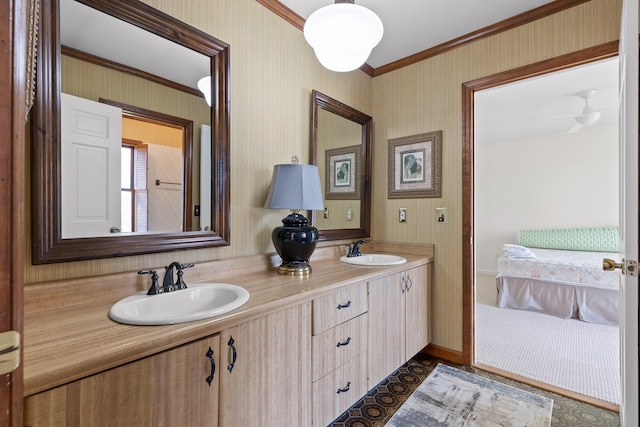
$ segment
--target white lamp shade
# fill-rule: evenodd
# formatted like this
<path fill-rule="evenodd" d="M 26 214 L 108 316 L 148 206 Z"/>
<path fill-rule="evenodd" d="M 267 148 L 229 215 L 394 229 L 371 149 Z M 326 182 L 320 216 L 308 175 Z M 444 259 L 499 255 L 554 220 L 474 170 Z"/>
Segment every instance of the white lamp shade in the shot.
<path fill-rule="evenodd" d="M 274 166 L 273 173 L 265 208 L 301 210 L 323 210 L 324 208 L 319 173 L 317 167 L 313 165 L 297 164 L 280 164 Z"/>
<path fill-rule="evenodd" d="M 355 70 L 365 63 L 373 48 L 381 41 L 384 30 L 382 22 L 376 14 L 367 8 L 351 3 L 339 3 L 326 6 L 314 12 L 306 21 L 304 27 L 304 35 L 306 40 L 314 49 L 316 55 L 321 64 L 326 68 L 333 71 L 344 72 Z"/>
<path fill-rule="evenodd" d="M 198 88 L 204 95 L 206 101 L 210 108 L 211 104 L 211 76 L 207 76 L 200 79 L 197 84 Z"/>

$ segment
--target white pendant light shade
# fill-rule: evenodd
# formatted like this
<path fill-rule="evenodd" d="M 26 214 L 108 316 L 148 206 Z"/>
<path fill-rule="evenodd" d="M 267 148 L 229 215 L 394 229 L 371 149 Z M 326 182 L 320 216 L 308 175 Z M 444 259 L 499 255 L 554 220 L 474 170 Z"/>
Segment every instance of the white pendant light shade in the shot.
<path fill-rule="evenodd" d="M 319 61 L 324 67 L 332 71 L 345 72 L 355 70 L 365 63 L 373 48 L 381 41 L 384 29 L 382 22 L 376 14 L 367 8 L 351 3 L 336 3 L 317 10 L 306 20 L 304 27 L 304 36 L 308 43 L 312 46 Z"/>
<path fill-rule="evenodd" d="M 211 76 L 207 76 L 200 79 L 197 84 L 199 90 L 202 92 L 209 107 L 211 106 Z"/>

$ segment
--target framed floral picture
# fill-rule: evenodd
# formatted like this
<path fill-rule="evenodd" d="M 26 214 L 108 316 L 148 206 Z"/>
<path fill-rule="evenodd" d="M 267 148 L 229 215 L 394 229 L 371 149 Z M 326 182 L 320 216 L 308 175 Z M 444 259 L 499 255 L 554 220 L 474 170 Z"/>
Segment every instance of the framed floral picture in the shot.
<path fill-rule="evenodd" d="M 403 198 L 441 198 L 442 130 L 416 135 L 388 140 L 388 199 Z"/>
<path fill-rule="evenodd" d="M 339 200 L 360 199 L 360 181 L 362 164 L 361 157 L 361 145 L 325 150 L 326 167 L 325 168 L 325 200 Z"/>

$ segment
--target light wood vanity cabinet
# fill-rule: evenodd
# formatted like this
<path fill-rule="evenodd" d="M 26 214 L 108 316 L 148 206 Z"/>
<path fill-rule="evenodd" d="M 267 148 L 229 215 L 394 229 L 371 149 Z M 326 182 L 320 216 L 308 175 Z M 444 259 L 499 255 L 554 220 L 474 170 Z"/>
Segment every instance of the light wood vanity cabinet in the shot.
<path fill-rule="evenodd" d="M 370 390 L 395 370 L 429 344 L 431 339 L 430 316 L 430 290 L 431 264 L 426 264 L 406 271 L 370 281 L 369 286 L 369 347 L 368 356 L 369 378 L 368 386 Z"/>
<path fill-rule="evenodd" d="M 222 332 L 221 337 L 222 354 L 220 404 L 220 425 L 224 427 L 269 426 L 311 426 L 311 302 L 302 304 L 271 313 L 265 316 Z"/>
<path fill-rule="evenodd" d="M 326 426 L 367 392 L 367 287 L 365 282 L 313 300 L 313 334 L 312 341 L 313 381 L 313 426 Z"/>
<path fill-rule="evenodd" d="M 220 375 L 219 350 L 220 338 L 218 334 L 95 375 L 27 397 L 24 402 L 24 425 L 34 427 L 147 426 L 218 426 L 219 379 Z"/>
<path fill-rule="evenodd" d="M 382 380 L 430 342 L 430 285 L 431 263 L 388 274 L 376 268 L 370 276 L 353 274 L 348 282 L 334 283 L 322 278 L 315 295 L 305 298 L 298 285 L 285 296 L 293 298 L 288 302 L 272 297 L 261 296 L 263 277 L 258 275 L 251 292 L 265 300 L 237 319 L 211 329 L 210 336 L 71 382 L 73 373 L 61 378 L 56 387 L 24 398 L 24 424 L 31 427 L 86 426 L 210 426 L 231 427 L 262 426 L 326 426 Z M 130 329 L 126 337 L 108 343 L 113 349 L 140 341 L 145 343 L 147 355 L 149 343 L 141 329 Z M 94 333 L 112 337 L 111 323 L 104 323 L 101 310 L 91 318 Z M 87 345 L 80 352 L 54 362 L 68 370 L 77 364 L 91 347 Z M 48 347 L 60 351 L 48 336 L 35 343 L 39 354 Z M 204 323 L 192 329 L 186 328 L 184 334 L 209 330 Z M 37 364 L 34 368 L 51 374 L 55 366 L 47 370 L 46 365 Z M 36 352 L 32 345 L 29 359 L 34 361 Z M 30 327 L 33 332 L 42 324 L 35 322 Z M 324 292 L 324 286 L 336 286 L 332 291 Z M 32 370 L 30 379 L 32 383 L 37 376 Z M 90 368 L 82 372 L 96 372 Z"/>

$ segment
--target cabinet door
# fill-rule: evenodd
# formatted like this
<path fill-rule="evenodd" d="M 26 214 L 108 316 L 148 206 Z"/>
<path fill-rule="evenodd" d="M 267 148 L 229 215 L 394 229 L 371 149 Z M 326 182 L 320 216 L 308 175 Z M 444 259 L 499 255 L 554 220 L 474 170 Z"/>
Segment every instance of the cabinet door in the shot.
<path fill-rule="evenodd" d="M 26 398 L 24 410 L 24 424 L 32 427 L 115 426 L 199 426 L 217 426 L 219 389 L 219 362 L 219 335 L 170 350 Z"/>
<path fill-rule="evenodd" d="M 405 362 L 404 336 L 405 332 L 405 305 L 401 274 L 395 274 L 378 279 L 369 282 L 369 323 L 368 340 L 369 380 L 368 385 L 370 390 L 392 372 Z"/>
<path fill-rule="evenodd" d="M 406 353 L 405 360 L 411 358 L 429 344 L 431 327 L 430 322 L 430 274 L 431 263 L 406 271 L 405 276 L 406 289 L 405 294 L 406 311 L 405 315 L 406 323 L 405 346 Z"/>
<path fill-rule="evenodd" d="M 223 331 L 221 339 L 222 351 L 220 417 L 220 425 L 224 427 L 270 426 L 311 426 L 311 307 L 310 302 L 278 311 L 236 327 Z"/>

